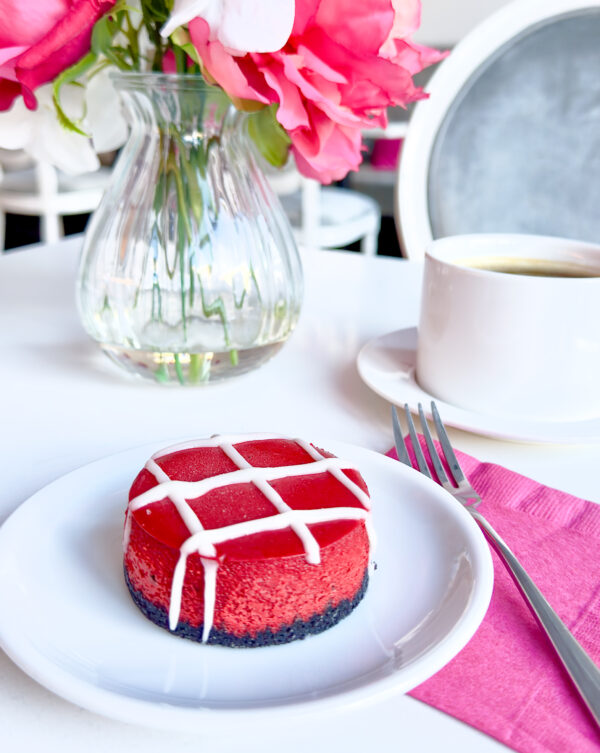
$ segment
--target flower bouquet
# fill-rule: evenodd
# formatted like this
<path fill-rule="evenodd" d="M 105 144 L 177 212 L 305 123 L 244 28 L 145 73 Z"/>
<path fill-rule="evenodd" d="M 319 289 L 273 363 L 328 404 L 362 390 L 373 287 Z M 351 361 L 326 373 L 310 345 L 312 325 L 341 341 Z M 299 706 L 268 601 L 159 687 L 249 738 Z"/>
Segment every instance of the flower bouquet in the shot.
<path fill-rule="evenodd" d="M 0 0 L 0 112 L 0 147 L 19 149 L 71 173 L 97 167 L 97 153 L 125 144 L 115 165 L 112 182 L 86 233 L 77 284 L 80 315 L 87 331 L 113 359 L 136 373 L 162 382 L 203 383 L 256 367 L 280 348 L 296 325 L 301 302 L 301 269 L 290 227 L 260 168 L 264 161 L 277 168 L 292 158 L 301 174 L 330 184 L 361 165 L 363 129 L 385 126 L 388 106 L 402 106 L 424 96 L 411 77 L 442 55 L 409 40 L 419 22 L 420 0 L 365 0 L 359 4 L 335 0 L 44 0 L 22 3 L 17 0 Z M 117 90 L 124 105 L 127 127 L 121 113 Z"/>

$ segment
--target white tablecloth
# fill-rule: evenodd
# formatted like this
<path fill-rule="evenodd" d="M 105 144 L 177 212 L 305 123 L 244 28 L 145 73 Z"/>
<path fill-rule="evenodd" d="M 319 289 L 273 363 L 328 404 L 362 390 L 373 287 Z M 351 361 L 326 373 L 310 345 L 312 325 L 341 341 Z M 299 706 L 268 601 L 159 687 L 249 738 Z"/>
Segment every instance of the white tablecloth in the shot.
<path fill-rule="evenodd" d="M 149 442 L 229 432 L 268 431 L 319 439 L 330 437 L 385 452 L 393 445 L 388 404 L 363 385 L 354 363 L 361 346 L 375 336 L 416 324 L 420 293 L 421 265 L 391 258 L 370 258 L 343 252 L 304 252 L 306 295 L 299 327 L 283 350 L 261 369 L 232 381 L 203 388 L 167 388 L 139 381 L 122 373 L 88 339 L 79 322 L 74 303 L 73 283 L 80 238 L 73 238 L 55 246 L 31 248 L 9 253 L 0 258 L 0 384 L 2 428 L 0 523 L 33 492 L 59 476 L 95 459 Z M 463 724 L 404 695 L 328 719 L 288 727 L 250 740 L 243 730 L 227 730 L 222 740 L 204 743 L 200 730 L 197 736 L 151 730 L 106 719 L 64 701 L 34 682 L 0 652 L 0 726 L 4 749 L 11 752 L 42 750 L 69 753 L 119 751 L 196 753 L 200 750 L 303 753 L 308 750 L 353 752 L 459 750 L 463 753 L 490 753 L 507 748 Z M 600 500 L 597 472 L 599 445 L 551 446 L 492 440 L 453 430 L 452 438 L 459 449 L 504 465 L 582 497 Z"/>

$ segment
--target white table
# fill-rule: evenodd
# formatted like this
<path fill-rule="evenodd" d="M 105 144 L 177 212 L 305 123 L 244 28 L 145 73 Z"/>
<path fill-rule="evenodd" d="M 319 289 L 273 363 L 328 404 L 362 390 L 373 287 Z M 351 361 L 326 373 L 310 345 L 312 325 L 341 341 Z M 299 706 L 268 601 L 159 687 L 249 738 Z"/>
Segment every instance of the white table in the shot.
<path fill-rule="evenodd" d="M 342 252 L 305 252 L 306 293 L 301 322 L 289 343 L 273 360 L 255 372 L 226 383 L 205 388 L 167 388 L 132 379 L 111 364 L 83 332 L 74 305 L 73 282 L 80 237 L 56 245 L 19 250 L 0 257 L 0 384 L 2 429 L 0 523 L 33 492 L 59 476 L 95 459 L 150 442 L 227 432 L 270 431 L 298 436 L 339 439 L 383 452 L 392 446 L 389 405 L 369 390 L 358 376 L 354 360 L 361 346 L 376 335 L 417 324 L 421 266 L 392 258 L 369 258 Z M 230 751 L 304 753 L 308 750 L 353 752 L 459 750 L 463 753 L 493 753 L 507 748 L 467 726 L 408 697 L 401 696 L 321 722 L 289 727 L 288 734 L 250 739 L 243 731 L 229 730 L 225 739 L 205 744 L 199 736 L 161 732 L 105 719 L 60 699 L 30 679 L 0 651 L 0 725 L 4 748 L 11 753 L 41 749 L 66 753 L 119 751 L 161 753 L 166 749 L 184 753 L 201 750 Z M 454 430 L 451 435 L 457 447 L 588 499 L 600 499 L 596 472 L 599 445 L 554 446 L 501 442 Z"/>

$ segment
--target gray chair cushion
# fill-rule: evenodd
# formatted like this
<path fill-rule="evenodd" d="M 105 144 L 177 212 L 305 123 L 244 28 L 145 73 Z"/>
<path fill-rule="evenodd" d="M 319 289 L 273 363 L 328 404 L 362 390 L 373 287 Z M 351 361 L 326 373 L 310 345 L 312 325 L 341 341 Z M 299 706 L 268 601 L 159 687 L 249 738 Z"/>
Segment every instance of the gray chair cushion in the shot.
<path fill-rule="evenodd" d="M 529 29 L 495 52 L 468 80 L 450 108 L 437 135 L 431 157 L 428 179 L 429 210 L 433 237 L 476 232 L 520 232 L 550 235 L 600 242 L 600 8 L 591 8 L 556 17 Z"/>

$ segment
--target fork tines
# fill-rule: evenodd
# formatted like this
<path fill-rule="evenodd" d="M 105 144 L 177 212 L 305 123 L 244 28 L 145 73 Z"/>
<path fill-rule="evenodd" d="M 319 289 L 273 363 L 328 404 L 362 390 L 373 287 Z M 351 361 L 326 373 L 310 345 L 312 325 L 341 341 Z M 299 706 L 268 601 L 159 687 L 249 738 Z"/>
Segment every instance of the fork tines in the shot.
<path fill-rule="evenodd" d="M 431 412 L 437 435 L 443 455 L 449 469 L 452 481 L 449 478 L 437 448 L 434 442 L 422 405 L 418 403 L 420 430 L 425 440 L 430 461 L 438 481 L 443 487 L 452 492 L 459 490 L 469 491 L 469 499 L 477 500 L 477 496 L 472 490 L 461 469 L 436 406 L 432 400 L 431 405 Z M 404 412 L 407 428 L 407 434 L 415 456 L 418 470 L 430 478 L 433 477 L 417 434 L 417 430 L 411 414 L 409 406 L 405 403 Z M 407 465 L 413 466 L 407 450 L 397 410 L 393 408 L 392 417 L 394 436 L 399 459 Z"/>

